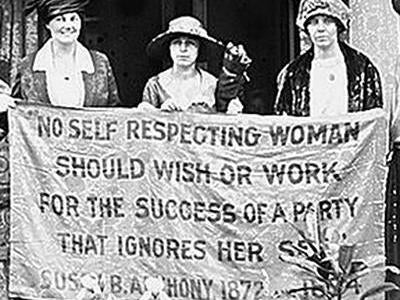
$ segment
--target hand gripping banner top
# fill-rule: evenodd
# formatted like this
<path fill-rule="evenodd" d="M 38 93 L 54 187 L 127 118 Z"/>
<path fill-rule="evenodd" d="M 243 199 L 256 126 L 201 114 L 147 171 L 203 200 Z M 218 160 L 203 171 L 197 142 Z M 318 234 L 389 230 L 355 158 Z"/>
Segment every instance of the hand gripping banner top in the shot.
<path fill-rule="evenodd" d="M 339 268 L 343 270 L 374 265 L 384 262 L 384 209 L 386 126 L 383 110 L 376 110 L 332 118 L 298 118 L 269 116 L 174 113 L 157 112 L 149 114 L 130 109 L 76 109 L 20 104 L 10 111 L 11 173 L 11 237 L 10 296 L 31 299 L 75 299 L 82 287 L 81 278 L 90 273 L 96 274 L 103 295 L 112 295 L 117 299 L 139 299 L 146 293 L 145 278 L 160 276 L 165 284 L 164 291 L 171 299 L 216 300 L 292 299 L 289 292 L 297 291 L 300 299 L 322 299 L 324 281 L 331 281 L 333 272 Z M 372 273 L 350 283 L 345 299 L 357 299 L 355 295 L 384 280 L 380 273 Z M 324 269 L 316 267 L 315 262 L 324 258 L 327 262 Z M 301 268 L 302 263 L 309 267 L 308 272 Z"/>

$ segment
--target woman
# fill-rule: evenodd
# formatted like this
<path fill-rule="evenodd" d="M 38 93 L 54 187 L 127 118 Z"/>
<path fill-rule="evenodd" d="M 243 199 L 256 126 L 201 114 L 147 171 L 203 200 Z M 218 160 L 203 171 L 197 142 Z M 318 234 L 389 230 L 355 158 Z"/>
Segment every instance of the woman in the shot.
<path fill-rule="evenodd" d="M 49 30 L 50 38 L 39 51 L 24 58 L 20 64 L 14 85 L 12 95 L 22 99 L 54 105 L 70 107 L 106 107 L 119 105 L 119 98 L 115 79 L 108 58 L 102 53 L 86 49 L 78 40 L 82 25 L 81 13 L 88 1 L 70 0 L 35 0 L 28 4 L 27 11 L 28 13 L 36 9 L 39 17 Z"/>
<path fill-rule="evenodd" d="M 172 66 L 159 74 L 149 79 L 144 89 L 142 103 L 138 104 L 140 109 L 153 109 L 155 108 L 168 111 L 185 111 L 187 110 L 209 112 L 214 111 L 215 103 L 215 98 L 216 78 L 212 75 L 199 67 L 197 63 L 202 57 L 205 47 L 212 45 L 220 45 L 220 42 L 209 36 L 199 20 L 189 16 L 183 16 L 170 21 L 168 30 L 154 38 L 149 44 L 147 48 L 147 52 L 151 58 L 162 58 L 169 57 L 172 61 Z M 235 110 L 235 106 L 241 106 L 240 102 L 232 102 L 231 111 Z"/>
<path fill-rule="evenodd" d="M 274 113 L 280 115 L 303 116 L 318 116 L 339 115 L 351 112 L 363 111 L 374 108 L 383 106 L 381 82 L 378 70 L 373 64 L 368 57 L 351 47 L 341 40 L 342 33 L 349 29 L 350 10 L 342 0 L 301 0 L 296 24 L 311 42 L 311 48 L 307 51 L 290 62 L 280 73 L 278 77 L 278 90 L 274 109 Z M 217 109 L 222 111 L 230 99 L 233 91 L 237 94 L 240 89 L 241 82 L 233 80 L 231 84 L 227 83 L 228 77 L 220 77 L 217 92 Z"/>
<path fill-rule="evenodd" d="M 343 32 L 348 29 L 350 14 L 349 8 L 340 0 L 301 0 L 297 24 L 301 30 L 307 34 L 312 44 L 310 49 L 290 62 L 281 73 L 278 80 L 279 84 L 277 99 L 275 107 L 275 113 L 280 115 L 285 114 L 295 116 L 320 116 L 337 115 L 366 110 L 383 106 L 381 82 L 378 71 L 368 57 L 341 41 L 340 37 Z"/>

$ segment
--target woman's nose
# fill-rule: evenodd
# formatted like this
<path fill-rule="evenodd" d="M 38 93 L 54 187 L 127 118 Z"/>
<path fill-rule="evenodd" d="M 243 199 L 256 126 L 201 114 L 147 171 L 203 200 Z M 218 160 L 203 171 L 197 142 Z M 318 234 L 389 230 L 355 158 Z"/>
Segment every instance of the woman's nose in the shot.
<path fill-rule="evenodd" d="M 65 20 L 64 22 L 64 26 L 68 28 L 71 28 L 73 25 L 73 21 L 69 20 Z"/>
<path fill-rule="evenodd" d="M 181 42 L 180 45 L 180 50 L 182 51 L 186 51 L 187 50 L 187 46 L 186 42 Z"/>
<path fill-rule="evenodd" d="M 325 25 L 323 21 L 319 21 L 317 24 L 317 30 L 324 30 L 325 29 Z"/>

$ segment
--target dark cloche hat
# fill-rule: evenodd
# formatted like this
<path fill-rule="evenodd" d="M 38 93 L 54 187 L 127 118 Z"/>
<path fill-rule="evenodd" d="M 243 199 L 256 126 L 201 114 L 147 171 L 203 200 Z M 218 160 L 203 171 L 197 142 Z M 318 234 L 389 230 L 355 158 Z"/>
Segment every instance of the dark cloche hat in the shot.
<path fill-rule="evenodd" d="M 297 26 L 304 31 L 308 21 L 313 17 L 319 15 L 326 15 L 335 18 L 342 24 L 343 28 L 348 29 L 348 24 L 350 20 L 350 10 L 348 6 L 341 0 L 302 0 L 299 6 L 299 10 L 296 22 Z"/>
<path fill-rule="evenodd" d="M 26 4 L 25 12 L 28 14 L 36 9 L 39 17 L 43 20 L 46 25 L 49 22 L 54 18 L 58 16 L 66 13 L 70 13 L 74 12 L 81 13 L 84 11 L 84 7 L 89 3 L 89 0 L 31 0 Z"/>

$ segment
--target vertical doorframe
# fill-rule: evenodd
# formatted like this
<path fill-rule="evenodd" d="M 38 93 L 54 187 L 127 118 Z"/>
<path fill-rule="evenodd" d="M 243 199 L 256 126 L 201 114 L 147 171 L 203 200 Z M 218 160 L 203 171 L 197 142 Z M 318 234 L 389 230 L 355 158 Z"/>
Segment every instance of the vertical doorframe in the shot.
<path fill-rule="evenodd" d="M 207 0 L 192 0 L 192 12 L 194 16 L 201 20 L 205 27 L 207 28 L 208 13 L 207 12 Z"/>
<path fill-rule="evenodd" d="M 288 5 L 288 21 L 289 19 L 288 25 L 289 45 L 289 56 L 290 60 L 294 59 L 296 55 L 296 34 L 297 34 L 295 22 L 296 15 L 295 14 L 295 5 L 294 0 L 289 0 L 287 1 Z"/>
<path fill-rule="evenodd" d="M 161 22 L 162 26 L 162 30 L 166 30 L 168 27 L 168 23 L 175 15 L 175 0 L 161 0 L 161 18 L 162 18 Z"/>

